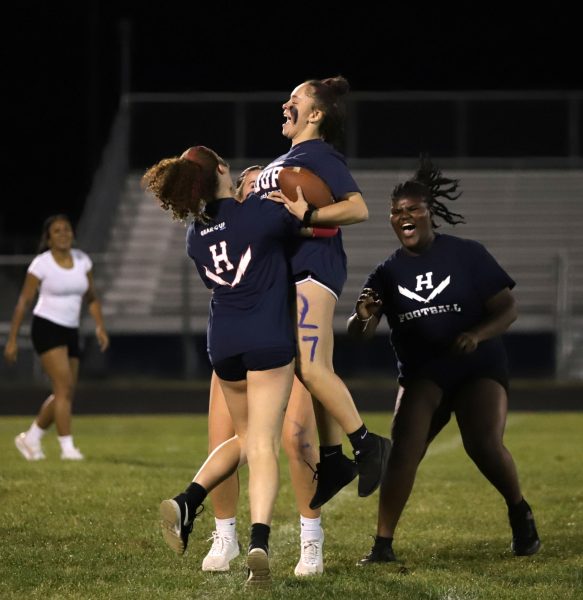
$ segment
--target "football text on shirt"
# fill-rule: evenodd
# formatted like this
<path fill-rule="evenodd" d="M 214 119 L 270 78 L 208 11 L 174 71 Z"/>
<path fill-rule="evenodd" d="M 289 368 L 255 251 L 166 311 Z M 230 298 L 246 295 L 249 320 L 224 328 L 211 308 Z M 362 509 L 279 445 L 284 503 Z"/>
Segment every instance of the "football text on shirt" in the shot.
<path fill-rule="evenodd" d="M 427 307 L 404 313 L 398 315 L 400 323 L 414 319 L 442 313 L 449 313 L 453 312 L 461 314 L 462 310 L 458 304 L 455 303 L 450 305 L 450 304 Z"/>
<path fill-rule="evenodd" d="M 254 190 L 256 194 L 263 196 L 267 191 L 271 191 L 279 189 L 278 176 L 283 167 L 283 160 L 270 165 L 262 171 L 256 180 Z"/>

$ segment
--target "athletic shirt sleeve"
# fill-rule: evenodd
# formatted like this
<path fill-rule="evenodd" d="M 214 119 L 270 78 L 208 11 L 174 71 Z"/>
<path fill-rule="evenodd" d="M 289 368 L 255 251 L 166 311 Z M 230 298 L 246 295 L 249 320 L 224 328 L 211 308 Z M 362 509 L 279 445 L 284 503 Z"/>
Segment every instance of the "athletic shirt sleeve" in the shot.
<path fill-rule="evenodd" d="M 377 293 L 382 302 L 381 313 L 388 314 L 390 303 L 390 277 L 387 269 L 385 263 L 381 263 L 369 274 L 362 288 L 371 288 Z"/>
<path fill-rule="evenodd" d="M 485 302 L 502 290 L 506 288 L 513 289 L 515 285 L 515 281 L 510 277 L 483 245 L 476 241 L 470 240 L 465 240 L 466 249 L 463 254 L 468 264 L 468 269 L 471 274 L 473 284 L 482 302 Z"/>
<path fill-rule="evenodd" d="M 46 262 L 43 258 L 43 254 L 36 256 L 28 267 L 27 272 L 31 274 L 41 281 L 46 277 Z"/>
<path fill-rule="evenodd" d="M 329 153 L 319 152 L 314 154 L 309 153 L 297 156 L 290 160 L 285 162 L 285 166 L 299 166 L 307 168 L 315 173 L 328 184 L 335 199 L 339 201 L 351 193 L 360 193 L 360 188 L 352 176 L 341 156 L 336 153 L 328 152 Z"/>
<path fill-rule="evenodd" d="M 263 220 L 270 219 L 275 225 L 277 229 L 282 229 L 278 233 L 282 235 L 293 235 L 297 234 L 301 228 L 301 222 L 285 208 L 285 206 L 266 198 L 260 198 L 258 208 L 259 217 Z"/>
<path fill-rule="evenodd" d="M 76 252 L 78 252 L 84 264 L 85 273 L 87 273 L 91 271 L 93 267 L 93 264 L 91 259 L 86 253 L 82 251 L 77 249 Z"/>

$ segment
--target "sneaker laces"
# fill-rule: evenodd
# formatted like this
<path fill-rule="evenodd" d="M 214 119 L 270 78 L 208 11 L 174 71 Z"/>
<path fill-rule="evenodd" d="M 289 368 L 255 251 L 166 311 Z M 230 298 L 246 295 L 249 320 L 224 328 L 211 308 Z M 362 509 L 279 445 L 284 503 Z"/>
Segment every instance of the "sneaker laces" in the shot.
<path fill-rule="evenodd" d="M 213 543 L 209 551 L 208 556 L 223 556 L 225 547 L 229 542 L 234 542 L 235 540 L 229 536 L 222 532 L 215 530 L 207 541 L 213 540 Z"/>
<path fill-rule="evenodd" d="M 318 565 L 320 556 L 321 546 L 321 540 L 306 540 L 302 541 L 301 556 L 302 562 L 309 565 Z"/>
<path fill-rule="evenodd" d="M 194 515 L 192 519 L 188 522 L 186 526 L 182 524 L 182 515 L 181 518 L 181 527 L 182 529 L 187 531 L 188 535 L 192 532 L 194 524 L 195 519 L 204 511 L 204 505 L 201 504 L 196 510 Z M 182 509 L 181 511 L 181 516 L 182 514 Z"/>
<path fill-rule="evenodd" d="M 315 470 L 312 465 L 307 461 L 304 459 L 305 464 L 309 467 L 313 474 L 312 482 L 316 481 L 318 480 L 319 472 L 319 468 L 320 463 L 317 463 L 316 468 Z"/>

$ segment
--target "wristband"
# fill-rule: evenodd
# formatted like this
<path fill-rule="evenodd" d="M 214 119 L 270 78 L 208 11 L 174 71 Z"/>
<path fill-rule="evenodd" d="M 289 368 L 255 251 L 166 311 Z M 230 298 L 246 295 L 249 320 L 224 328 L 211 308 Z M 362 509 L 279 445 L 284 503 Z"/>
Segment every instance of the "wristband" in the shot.
<path fill-rule="evenodd" d="M 311 221 L 312 215 L 315 211 L 317 209 L 310 207 L 305 211 L 301 224 L 302 223 L 303 228 L 304 227 L 309 227 Z"/>

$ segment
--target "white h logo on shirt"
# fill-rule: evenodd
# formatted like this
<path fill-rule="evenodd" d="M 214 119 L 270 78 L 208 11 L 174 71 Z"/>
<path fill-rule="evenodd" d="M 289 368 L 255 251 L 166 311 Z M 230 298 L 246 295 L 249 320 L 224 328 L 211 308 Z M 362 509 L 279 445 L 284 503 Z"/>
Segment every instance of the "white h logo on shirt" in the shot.
<path fill-rule="evenodd" d="M 428 289 L 433 289 L 432 278 L 433 273 L 428 271 L 425 275 L 425 280 L 422 275 L 416 276 L 417 284 L 415 291 L 421 291 L 424 286 Z"/>
<path fill-rule="evenodd" d="M 222 261 L 226 264 L 226 270 L 229 271 L 234 269 L 234 266 L 230 262 L 228 258 L 227 251 L 227 246 L 225 241 L 221 241 L 220 243 L 221 250 L 221 254 L 217 254 L 217 244 L 208 247 L 213 257 L 214 264 L 216 273 L 219 274 L 223 273 L 223 269 L 219 266 Z"/>

